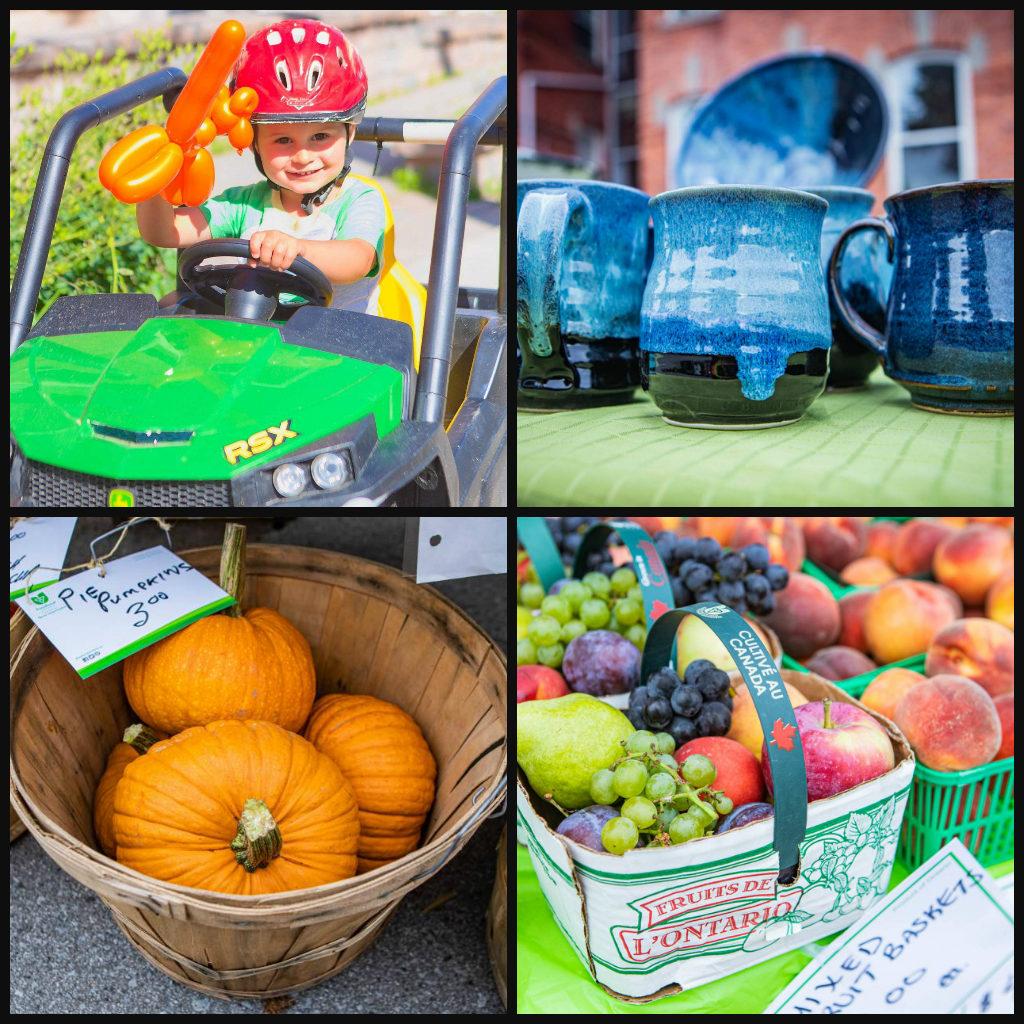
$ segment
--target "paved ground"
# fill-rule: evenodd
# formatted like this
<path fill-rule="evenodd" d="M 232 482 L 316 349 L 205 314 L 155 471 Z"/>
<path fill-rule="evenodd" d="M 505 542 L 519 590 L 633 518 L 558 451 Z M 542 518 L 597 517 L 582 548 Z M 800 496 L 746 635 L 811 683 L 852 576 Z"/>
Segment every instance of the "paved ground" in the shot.
<path fill-rule="evenodd" d="M 485 944 L 485 917 L 493 883 L 501 820 L 486 821 L 456 858 L 431 879 L 406 897 L 373 946 L 337 977 L 291 998 L 282 1013 L 502 1013 Z M 11 846 L 10 891 L 11 1013 L 136 1013 L 140 995 L 161 1013 L 264 1013 L 260 1001 L 221 1002 L 180 986 L 150 966 L 131 948 L 98 898 L 57 867 L 28 835 Z M 401 568 L 405 531 L 404 517 L 297 517 L 248 523 L 252 541 L 305 545 L 342 551 Z M 437 588 L 461 607 L 507 651 L 507 576 L 489 576 L 437 584 Z M 179 521 L 174 530 L 174 549 L 220 543 L 222 523 L 208 521 Z M 97 517 L 86 526 L 80 524 L 68 558 L 71 565 L 89 557 L 87 541 L 111 527 L 111 520 Z M 150 523 L 133 529 L 119 551 L 131 552 L 164 542 L 162 533 Z"/>

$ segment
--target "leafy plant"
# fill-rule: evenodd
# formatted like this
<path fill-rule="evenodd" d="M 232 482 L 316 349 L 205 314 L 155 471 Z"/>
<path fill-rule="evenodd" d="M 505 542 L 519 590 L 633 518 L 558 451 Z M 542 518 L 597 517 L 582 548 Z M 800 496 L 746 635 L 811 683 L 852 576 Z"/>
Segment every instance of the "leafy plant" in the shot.
<path fill-rule="evenodd" d="M 38 318 L 60 295 L 138 292 L 160 295 L 175 288 L 175 251 L 150 246 L 139 237 L 134 208 L 118 202 L 100 185 L 97 175 L 99 162 L 108 147 L 133 129 L 148 123 L 163 124 L 167 115 L 160 100 L 153 100 L 119 117 L 92 127 L 80 138 L 72 157 L 35 311 Z M 45 97 L 40 87 L 25 88 L 14 100 L 11 123 L 21 126 L 11 142 L 11 167 L 21 171 L 10 175 L 10 278 L 12 285 L 44 150 L 54 126 L 65 111 L 166 66 L 177 66 L 189 72 L 199 56 L 199 46 L 174 47 L 163 29 L 140 33 L 137 51 L 130 56 L 121 48 L 111 56 L 67 50 L 57 58 L 47 85 L 59 84 L 58 98 Z M 11 68 L 23 62 L 32 49 L 16 46 L 12 35 Z"/>

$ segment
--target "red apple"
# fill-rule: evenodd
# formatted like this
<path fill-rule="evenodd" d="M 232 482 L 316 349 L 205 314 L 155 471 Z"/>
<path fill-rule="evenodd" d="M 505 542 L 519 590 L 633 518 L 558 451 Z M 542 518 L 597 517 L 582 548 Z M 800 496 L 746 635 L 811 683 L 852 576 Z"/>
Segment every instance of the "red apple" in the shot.
<path fill-rule="evenodd" d="M 554 669 L 539 665 L 525 665 L 517 667 L 517 703 L 532 700 L 547 699 L 563 696 L 571 692 L 561 674 Z"/>
<path fill-rule="evenodd" d="M 870 715 L 856 706 L 827 699 L 811 702 L 794 709 L 805 760 L 809 801 L 836 795 L 881 775 L 894 767 L 894 752 L 888 735 Z M 773 793 L 771 771 L 766 741 L 763 745 L 761 763 L 769 793 Z"/>

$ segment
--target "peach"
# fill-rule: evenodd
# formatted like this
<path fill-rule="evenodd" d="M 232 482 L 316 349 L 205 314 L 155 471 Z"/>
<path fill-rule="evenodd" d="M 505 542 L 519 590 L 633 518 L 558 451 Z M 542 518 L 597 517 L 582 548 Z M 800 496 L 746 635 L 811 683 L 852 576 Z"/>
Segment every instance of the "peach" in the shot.
<path fill-rule="evenodd" d="M 986 596 L 985 611 L 987 617 L 1013 630 L 1014 626 L 1014 592 L 1013 571 L 1011 567 L 997 578 L 990 588 Z"/>
<path fill-rule="evenodd" d="M 848 679 L 874 669 L 878 667 L 861 651 L 848 647 L 838 645 L 824 648 L 816 652 L 806 665 L 809 670 L 829 680 L 835 681 Z"/>
<path fill-rule="evenodd" d="M 837 640 L 840 630 L 840 616 L 838 602 L 825 585 L 818 580 L 801 572 L 792 572 L 786 587 L 775 594 L 775 609 L 762 619 L 778 634 L 785 652 L 801 661 L 820 648 L 828 646 Z"/>
<path fill-rule="evenodd" d="M 895 667 L 881 672 L 870 682 L 860 699 L 865 706 L 892 720 L 898 703 L 909 689 L 926 680 L 924 675 L 905 668 Z"/>
<path fill-rule="evenodd" d="M 875 590 L 860 590 L 846 594 L 838 600 L 841 618 L 841 630 L 838 640 L 839 645 L 853 648 L 867 654 L 867 646 L 863 630 L 863 621 L 867 606 L 874 595 Z"/>
<path fill-rule="evenodd" d="M 930 575 L 934 552 L 941 541 L 955 534 L 953 528 L 943 523 L 927 519 L 914 519 L 902 525 L 893 541 L 890 564 L 901 575 Z"/>
<path fill-rule="evenodd" d="M 958 675 L 944 674 L 931 677 L 911 688 L 898 703 L 892 720 L 909 741 L 922 764 L 939 771 L 959 771 L 989 763 L 999 749 L 1001 738 L 999 717 L 991 697 L 977 683 Z"/>
<path fill-rule="evenodd" d="M 957 618 L 962 617 L 965 613 L 963 601 L 960 598 L 951 588 L 942 584 L 925 581 L 918 581 L 924 586 L 932 587 L 938 593 L 945 597 L 949 602 Z"/>
<path fill-rule="evenodd" d="M 1002 736 L 1000 746 L 994 759 L 998 760 L 1009 757 L 1013 757 L 1014 751 L 1013 725 L 1014 721 L 1014 704 L 1013 693 L 1001 695 L 995 698 L 994 703 L 1000 722 Z"/>
<path fill-rule="evenodd" d="M 733 673 L 730 678 L 734 693 L 731 726 L 727 736 L 743 745 L 760 760 L 764 736 L 758 716 L 747 687 L 738 673 Z M 794 687 L 787 683 L 785 687 L 793 708 L 797 707 L 809 701 Z"/>
<path fill-rule="evenodd" d="M 879 520 L 869 524 L 867 530 L 867 539 L 865 555 L 879 558 L 891 565 L 892 549 L 896 534 L 900 531 L 900 524 L 890 520 Z"/>
<path fill-rule="evenodd" d="M 864 619 L 864 633 L 869 651 L 878 663 L 886 664 L 925 652 L 936 634 L 956 618 L 949 601 L 930 584 L 909 580 L 894 580 L 879 589 L 867 607 Z"/>
<path fill-rule="evenodd" d="M 808 558 L 819 566 L 838 572 L 865 553 L 867 541 L 867 517 L 826 517 L 816 516 L 803 518 L 803 533 Z"/>
<path fill-rule="evenodd" d="M 731 546 L 732 536 L 736 526 L 739 521 L 739 517 L 725 517 L 697 516 L 690 519 L 688 525 L 690 533 L 695 536 L 712 537 L 724 546 Z"/>
<path fill-rule="evenodd" d="M 993 697 L 1012 692 L 1014 688 L 1014 633 L 1004 625 L 986 618 L 956 619 L 937 633 L 928 648 L 925 669 L 927 675 L 952 674 L 964 676 L 978 683 Z"/>
<path fill-rule="evenodd" d="M 792 573 L 798 571 L 802 565 L 805 557 L 805 543 L 800 525 L 794 517 L 747 517 L 739 519 L 733 531 L 730 543 L 733 548 L 739 548 L 752 543 L 765 544 L 768 548 L 772 562 L 782 564 Z"/>
<path fill-rule="evenodd" d="M 682 518 L 670 516 L 653 516 L 649 517 L 637 516 L 629 516 L 628 519 L 640 526 L 652 535 L 660 531 L 679 532 L 682 524 Z"/>
<path fill-rule="evenodd" d="M 873 556 L 866 556 L 854 560 L 844 567 L 840 575 L 840 581 L 850 585 L 868 586 L 881 585 L 897 578 L 897 574 L 883 559 Z"/>
<path fill-rule="evenodd" d="M 981 606 L 991 585 L 1013 564 L 1013 538 L 1005 528 L 984 524 L 975 524 L 958 531 L 941 542 L 935 550 L 933 560 L 934 577 L 940 582 L 951 587 L 968 606 Z"/>

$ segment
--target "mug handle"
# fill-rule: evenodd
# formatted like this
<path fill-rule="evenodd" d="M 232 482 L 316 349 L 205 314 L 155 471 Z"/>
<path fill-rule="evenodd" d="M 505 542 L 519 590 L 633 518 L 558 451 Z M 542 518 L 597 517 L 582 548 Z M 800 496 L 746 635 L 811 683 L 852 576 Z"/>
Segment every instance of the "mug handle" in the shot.
<path fill-rule="evenodd" d="M 887 244 L 887 258 L 891 264 L 894 258 L 895 240 L 892 228 L 888 221 L 880 218 L 870 217 L 855 221 L 842 232 L 831 254 L 828 270 L 828 286 L 831 297 L 842 321 L 851 334 L 884 360 L 886 356 L 886 338 L 864 321 L 850 305 L 845 297 L 839 284 L 839 266 L 845 246 L 854 234 L 862 230 L 872 230 L 880 232 L 885 236 Z"/>
<path fill-rule="evenodd" d="M 523 339 L 536 357 L 548 357 L 560 350 L 560 306 L 561 268 L 565 238 L 577 223 L 589 224 L 590 220 L 590 204 L 581 191 L 571 188 L 558 191 L 539 189 L 527 193 L 522 202 L 517 221 L 517 323 L 521 344 Z"/>

